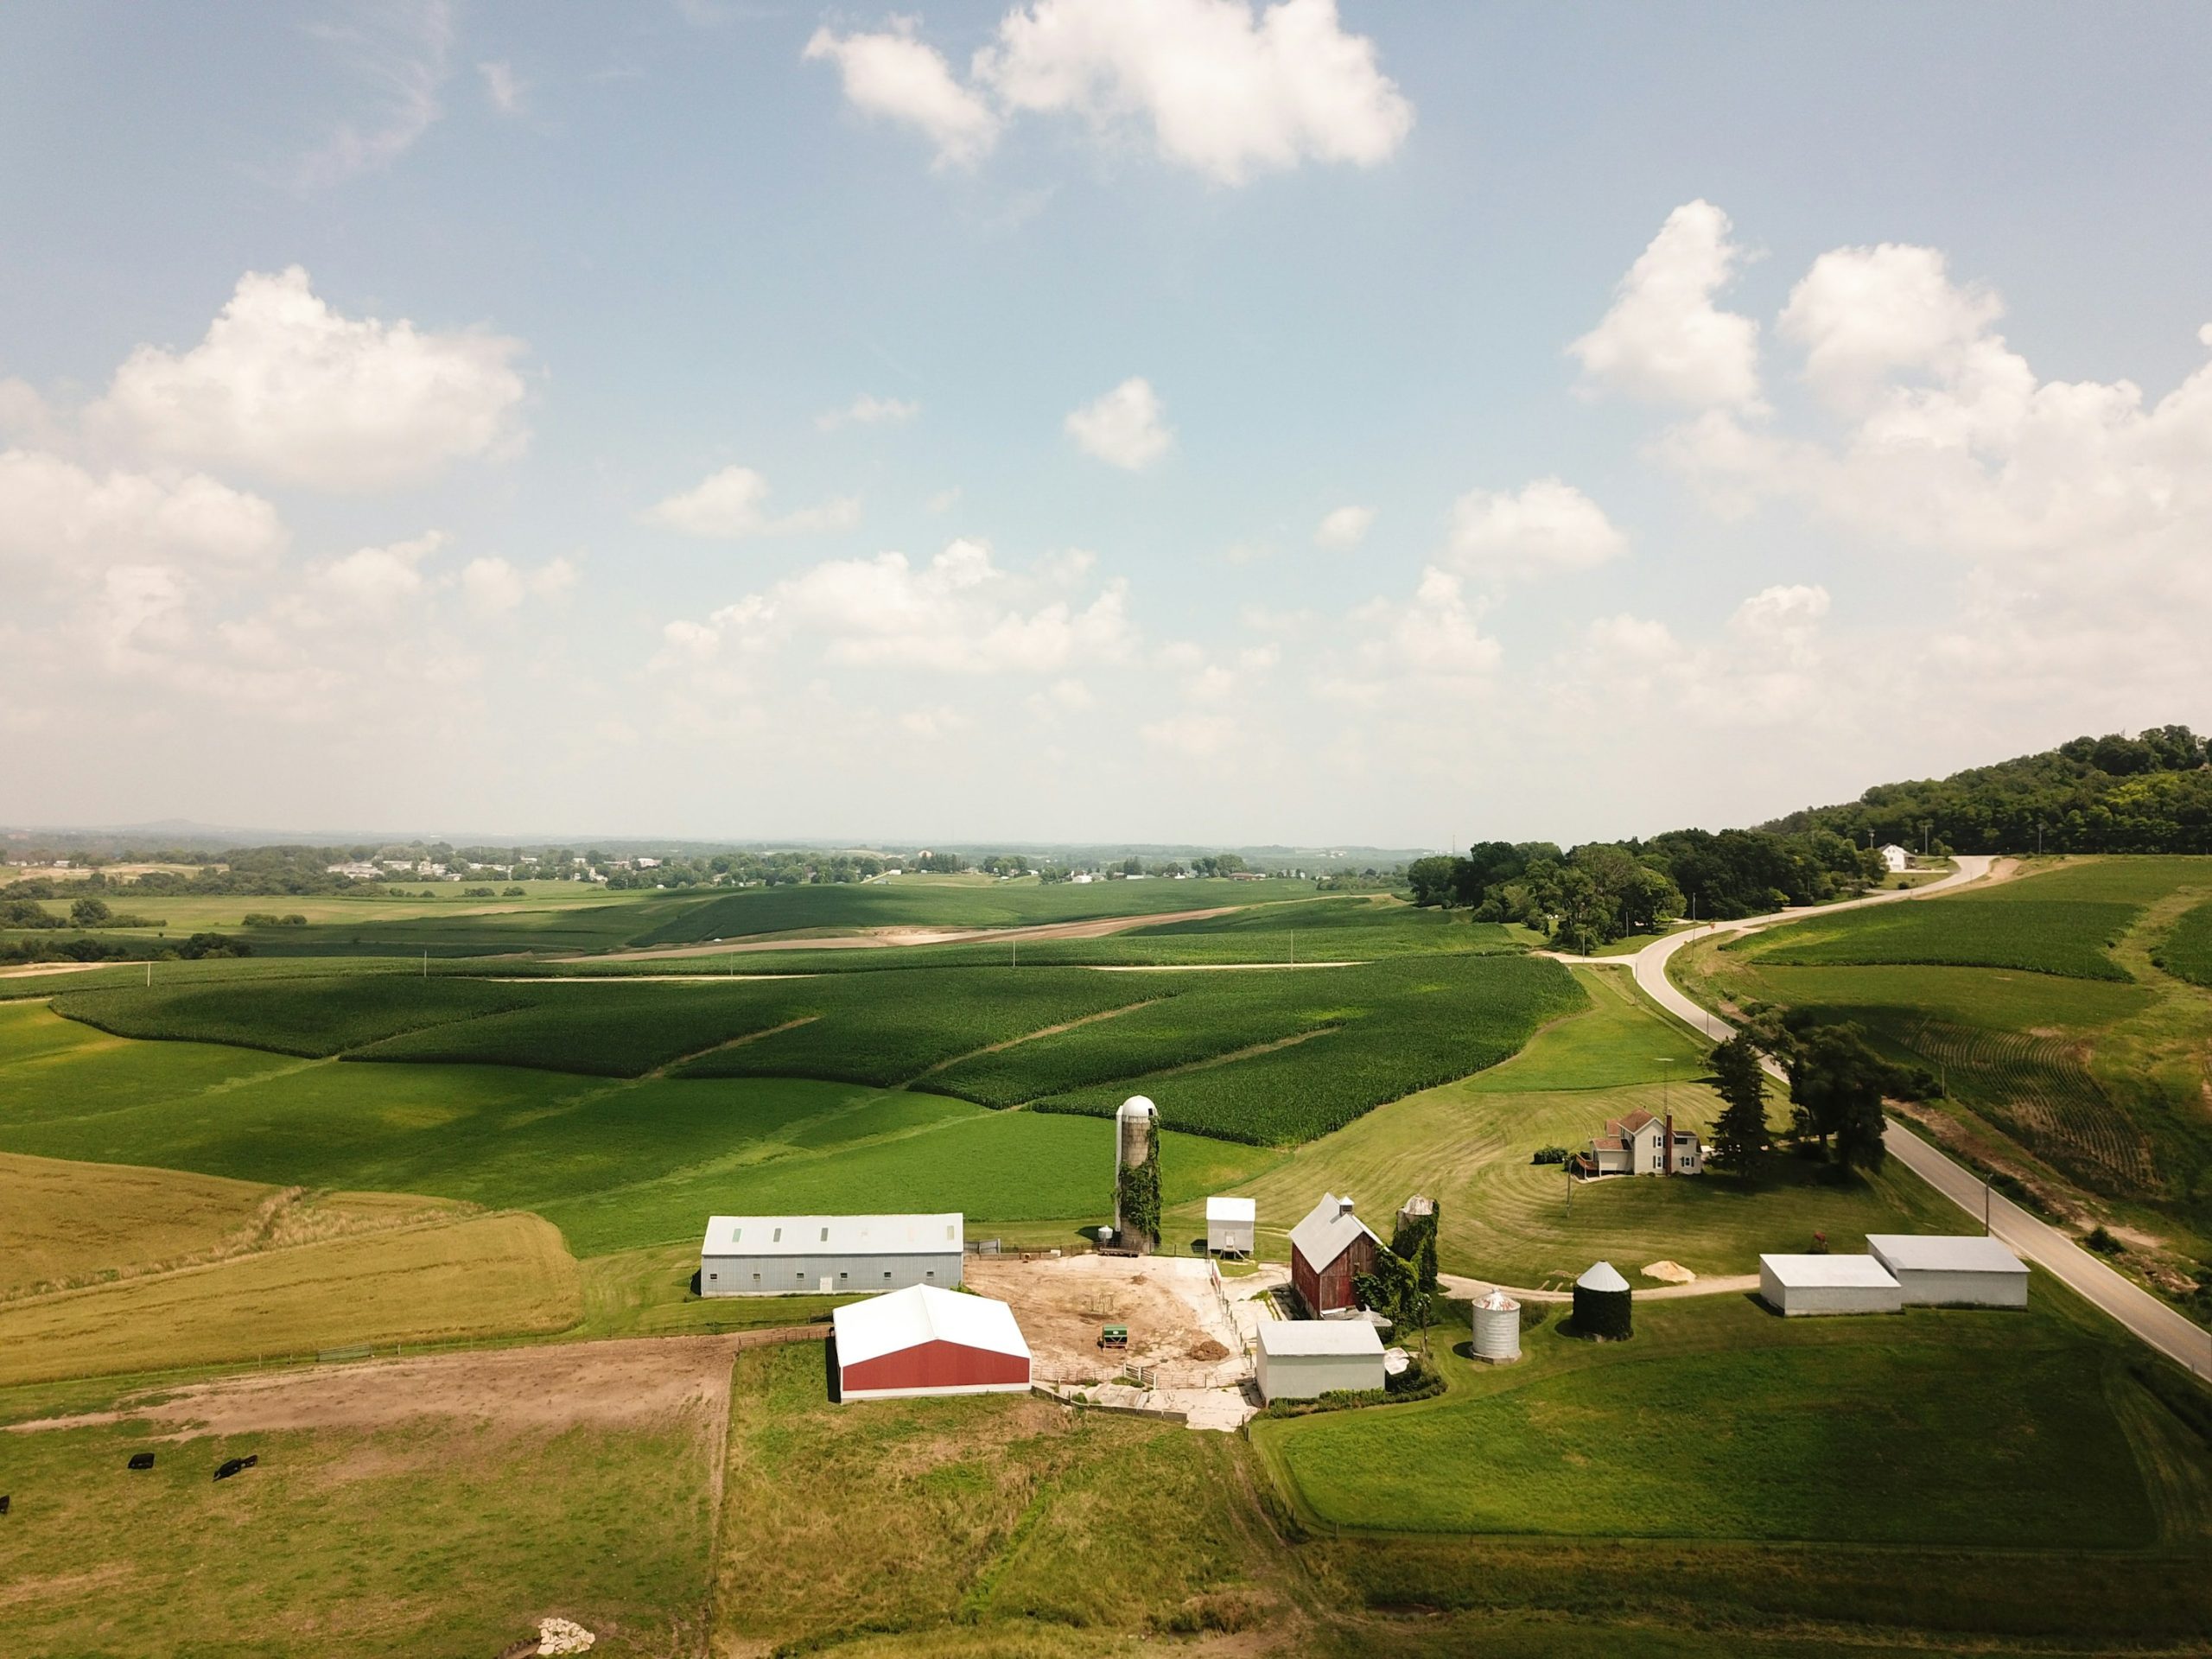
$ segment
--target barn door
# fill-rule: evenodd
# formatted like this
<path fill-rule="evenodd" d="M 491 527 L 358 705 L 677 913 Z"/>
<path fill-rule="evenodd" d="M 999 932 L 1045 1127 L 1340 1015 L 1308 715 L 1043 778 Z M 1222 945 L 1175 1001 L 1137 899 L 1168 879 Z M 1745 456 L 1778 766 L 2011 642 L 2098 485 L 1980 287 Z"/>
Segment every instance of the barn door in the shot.
<path fill-rule="evenodd" d="M 834 1287 L 834 1275 L 825 1274 L 819 1279 L 819 1290 L 821 1294 L 832 1294 Z"/>

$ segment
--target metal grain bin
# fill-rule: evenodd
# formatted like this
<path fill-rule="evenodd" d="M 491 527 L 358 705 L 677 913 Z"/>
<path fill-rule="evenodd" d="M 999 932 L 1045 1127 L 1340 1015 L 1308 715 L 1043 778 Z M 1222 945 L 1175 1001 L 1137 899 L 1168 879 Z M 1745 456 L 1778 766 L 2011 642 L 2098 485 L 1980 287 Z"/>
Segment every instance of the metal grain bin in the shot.
<path fill-rule="evenodd" d="M 1520 1303 L 1496 1287 L 1472 1303 L 1473 1333 L 1472 1351 L 1475 1358 L 1492 1363 L 1514 1362 L 1520 1358 Z"/>

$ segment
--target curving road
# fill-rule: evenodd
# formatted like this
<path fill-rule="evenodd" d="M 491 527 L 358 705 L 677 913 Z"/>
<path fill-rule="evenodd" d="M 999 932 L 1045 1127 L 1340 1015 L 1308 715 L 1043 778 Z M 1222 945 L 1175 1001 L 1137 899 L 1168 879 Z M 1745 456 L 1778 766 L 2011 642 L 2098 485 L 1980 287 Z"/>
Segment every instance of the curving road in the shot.
<path fill-rule="evenodd" d="M 2212 1380 L 2212 1334 L 2120 1274 L 2062 1230 L 1987 1188 L 1980 1178 L 1892 1118 L 1884 1135 L 1888 1153 L 1977 1220 L 2015 1253 L 2049 1272 L 2151 1346 L 2208 1380 Z M 1638 988 L 1667 1012 L 1716 1041 L 1733 1033 L 1735 1028 L 1689 998 L 1668 977 L 1667 966 L 1675 952 L 1698 939 L 1725 932 L 1742 932 L 1850 908 L 1917 899 L 1985 879 L 1996 861 L 1987 856 L 1959 856 L 1956 874 L 1916 889 L 1887 892 L 1812 910 L 1795 909 L 1688 930 L 1665 937 L 1629 957 L 1592 960 L 1630 963 Z M 1780 1069 L 1767 1062 L 1766 1070 L 1780 1078 Z"/>

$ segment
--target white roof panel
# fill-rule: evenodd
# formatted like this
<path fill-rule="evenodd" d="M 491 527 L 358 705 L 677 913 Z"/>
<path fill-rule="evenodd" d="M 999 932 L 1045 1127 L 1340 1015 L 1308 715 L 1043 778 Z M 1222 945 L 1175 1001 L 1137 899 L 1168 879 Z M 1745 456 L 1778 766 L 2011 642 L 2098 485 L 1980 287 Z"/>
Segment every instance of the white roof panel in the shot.
<path fill-rule="evenodd" d="M 1363 1319 L 1345 1320 L 1270 1320 L 1259 1323 L 1256 1333 L 1261 1350 L 1270 1357 L 1295 1356 L 1382 1356 L 1383 1348 L 1375 1326 Z"/>
<path fill-rule="evenodd" d="M 1608 1262 L 1600 1261 L 1591 1267 L 1576 1281 L 1578 1288 L 1586 1288 L 1600 1292 L 1618 1292 L 1629 1290 L 1630 1287 L 1625 1278 Z"/>
<path fill-rule="evenodd" d="M 1869 1249 L 1879 1255 L 1893 1271 L 2026 1273 L 2026 1267 L 2009 1249 L 1993 1237 L 1979 1236 L 1869 1235 Z"/>
<path fill-rule="evenodd" d="M 1007 1302 L 922 1284 L 835 1308 L 833 1320 L 840 1366 L 861 1362 L 938 1340 L 1029 1359 L 1031 1351 Z"/>
<path fill-rule="evenodd" d="M 1255 1219 L 1256 1204 L 1254 1198 L 1226 1196 L 1211 1196 L 1206 1199 L 1205 1217 L 1208 1221 L 1252 1222 Z"/>
<path fill-rule="evenodd" d="M 1878 1260 L 1867 1255 L 1763 1254 L 1759 1259 L 1762 1268 L 1771 1271 L 1783 1286 L 1799 1288 L 1828 1287 L 1897 1288 L 1897 1281 Z"/>
<path fill-rule="evenodd" d="M 960 1211 L 938 1214 L 750 1217 L 710 1217 L 702 1244 L 702 1255 L 786 1256 L 836 1255 L 900 1255 L 958 1254 L 963 1249 L 963 1216 Z"/>
<path fill-rule="evenodd" d="M 1332 1264 L 1362 1233 L 1376 1237 L 1354 1211 L 1343 1208 L 1346 1201 L 1325 1192 L 1319 1204 L 1292 1230 L 1291 1241 L 1295 1249 L 1317 1273 Z"/>

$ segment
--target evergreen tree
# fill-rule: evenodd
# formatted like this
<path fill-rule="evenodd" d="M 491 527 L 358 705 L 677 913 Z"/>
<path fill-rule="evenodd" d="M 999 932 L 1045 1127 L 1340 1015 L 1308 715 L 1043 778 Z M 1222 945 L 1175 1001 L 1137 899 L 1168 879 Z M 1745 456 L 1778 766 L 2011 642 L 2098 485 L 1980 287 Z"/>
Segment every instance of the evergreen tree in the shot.
<path fill-rule="evenodd" d="M 1709 1058 L 1715 1087 L 1725 1105 L 1713 1129 L 1713 1160 L 1728 1169 L 1742 1170 L 1772 1144 L 1765 1119 L 1766 1078 L 1761 1066 L 1759 1052 L 1749 1036 L 1740 1033 L 1715 1046 Z"/>

